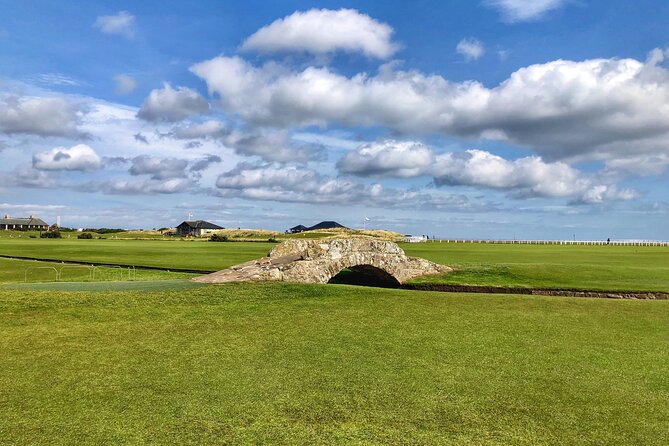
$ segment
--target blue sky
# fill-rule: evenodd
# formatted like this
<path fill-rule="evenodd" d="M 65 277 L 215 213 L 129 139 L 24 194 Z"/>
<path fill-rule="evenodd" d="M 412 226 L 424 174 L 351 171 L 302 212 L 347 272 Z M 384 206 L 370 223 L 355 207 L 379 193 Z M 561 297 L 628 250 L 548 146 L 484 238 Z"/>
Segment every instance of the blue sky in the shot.
<path fill-rule="evenodd" d="M 669 239 L 669 179 L 669 3 L 657 1 L 484 0 L 480 1 L 234 2 L 0 2 L 0 93 L 0 212 L 16 216 L 34 213 L 52 222 L 59 215 L 63 225 L 147 228 L 176 225 L 190 214 L 230 227 L 283 229 L 331 218 L 356 228 L 368 217 L 368 226 L 452 238 L 619 238 Z"/>

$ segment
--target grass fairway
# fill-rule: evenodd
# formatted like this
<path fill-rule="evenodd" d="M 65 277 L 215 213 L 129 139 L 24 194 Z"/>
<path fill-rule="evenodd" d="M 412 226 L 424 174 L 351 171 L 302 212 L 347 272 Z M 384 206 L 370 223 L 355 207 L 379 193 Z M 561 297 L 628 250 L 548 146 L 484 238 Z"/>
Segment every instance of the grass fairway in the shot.
<path fill-rule="evenodd" d="M 96 239 L 92 240 L 64 239 L 6 239 L 0 239 L 0 254 L 58 260 L 86 261 L 117 264 L 216 271 L 243 262 L 266 255 L 266 253 L 277 244 L 264 242 L 236 242 L 216 243 L 201 241 L 129 240 Z"/>
<path fill-rule="evenodd" d="M 669 292 L 669 248 L 665 247 L 476 244 L 434 243 L 401 244 L 408 255 L 417 256 L 454 267 L 456 271 L 447 275 L 422 278 L 418 282 L 521 287 L 585 289 L 590 290 L 660 291 Z M 264 242 L 237 242 L 215 243 L 200 241 L 123 240 L 33 239 L 16 239 L 0 238 L 0 254 L 60 260 L 68 260 L 214 271 L 266 255 L 276 244 Z"/>
<path fill-rule="evenodd" d="M 669 247 L 554 245 L 531 245 L 431 243 L 401 244 L 407 254 L 424 258 L 454 267 L 456 271 L 446 275 L 421 278 L 417 282 L 522 287 L 586 289 L 593 290 L 620 290 L 669 291 Z"/>
<path fill-rule="evenodd" d="M 175 290 L 52 292 L 14 289 L 0 291 L 0 444 L 68 445 L 73 444 L 491 444 L 628 444 L 665 445 L 669 430 L 669 302 L 449 294 L 334 286 L 263 285 L 205 286 Z"/>

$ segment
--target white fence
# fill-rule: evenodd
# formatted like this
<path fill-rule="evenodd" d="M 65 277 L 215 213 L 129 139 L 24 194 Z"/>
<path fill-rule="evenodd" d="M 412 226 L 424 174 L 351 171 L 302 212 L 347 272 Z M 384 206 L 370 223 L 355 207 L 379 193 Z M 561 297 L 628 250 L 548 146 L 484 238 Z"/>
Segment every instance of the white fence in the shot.
<path fill-rule="evenodd" d="M 133 265 L 128 267 L 115 265 L 87 265 L 65 264 L 59 268 L 48 266 L 30 266 L 25 269 L 24 274 L 24 282 L 34 281 L 41 282 L 54 282 L 66 281 L 63 277 L 63 271 L 82 270 L 84 277 L 77 278 L 92 281 L 117 280 L 121 281 L 126 280 L 126 271 L 127 273 L 127 280 L 136 280 L 136 269 Z M 48 277 L 41 280 L 35 277 L 35 273 L 39 271 L 45 272 Z M 51 272 L 55 273 L 54 280 L 51 280 Z"/>

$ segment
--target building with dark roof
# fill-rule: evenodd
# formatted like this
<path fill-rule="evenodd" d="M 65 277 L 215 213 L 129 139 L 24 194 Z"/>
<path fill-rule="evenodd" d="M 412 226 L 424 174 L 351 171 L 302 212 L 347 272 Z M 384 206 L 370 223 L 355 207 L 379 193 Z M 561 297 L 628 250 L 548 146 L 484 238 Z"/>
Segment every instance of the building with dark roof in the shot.
<path fill-rule="evenodd" d="M 32 215 L 27 218 L 12 218 L 8 215 L 5 215 L 4 218 L 0 219 L 0 230 L 49 230 L 49 225 L 41 219 L 37 218 Z"/>
<path fill-rule="evenodd" d="M 319 223 L 308 228 L 307 230 L 329 229 L 348 229 L 348 228 L 334 221 L 323 221 Z"/>
<path fill-rule="evenodd" d="M 334 221 L 323 221 L 319 223 L 310 227 L 306 227 L 302 225 L 298 225 L 290 229 L 286 232 L 293 233 L 297 233 L 307 231 L 322 229 L 337 229 L 339 228 L 344 229 L 348 229 L 348 228 Z"/>
<path fill-rule="evenodd" d="M 286 232 L 293 234 L 302 232 L 308 230 L 308 228 L 303 225 L 298 225 L 296 226 L 291 228 Z"/>
<path fill-rule="evenodd" d="M 220 230 L 224 228 L 209 222 L 202 220 L 196 220 L 194 221 L 185 221 L 176 227 L 177 235 L 185 237 L 190 236 L 197 237 Z"/>

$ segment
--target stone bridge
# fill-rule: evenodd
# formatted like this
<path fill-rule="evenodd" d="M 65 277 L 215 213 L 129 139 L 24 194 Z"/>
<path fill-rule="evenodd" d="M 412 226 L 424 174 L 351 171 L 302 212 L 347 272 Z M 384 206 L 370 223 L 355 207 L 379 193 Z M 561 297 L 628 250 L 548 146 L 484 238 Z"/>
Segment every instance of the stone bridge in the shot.
<path fill-rule="evenodd" d="M 368 277 L 371 282 L 388 286 L 397 286 L 419 276 L 449 272 L 451 268 L 428 261 L 424 259 L 407 256 L 399 246 L 392 242 L 360 238 L 343 238 L 326 240 L 288 240 L 278 245 L 270 251 L 267 257 L 237 265 L 221 271 L 192 279 L 197 282 L 208 283 L 279 281 L 301 283 L 327 283 L 342 270 L 347 268 Z"/>

